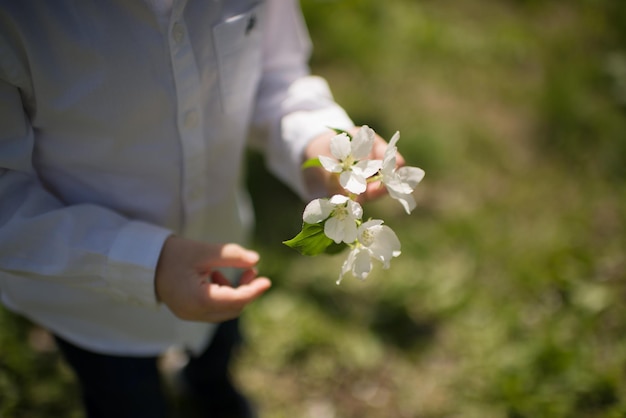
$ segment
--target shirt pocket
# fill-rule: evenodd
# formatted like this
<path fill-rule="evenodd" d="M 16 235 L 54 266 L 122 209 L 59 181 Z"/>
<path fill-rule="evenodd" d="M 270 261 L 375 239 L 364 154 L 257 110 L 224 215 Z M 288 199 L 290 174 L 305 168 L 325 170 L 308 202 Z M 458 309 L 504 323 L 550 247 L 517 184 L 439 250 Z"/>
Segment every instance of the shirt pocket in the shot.
<path fill-rule="evenodd" d="M 219 71 L 219 82 L 222 110 L 226 113 L 234 112 L 252 104 L 262 69 L 262 31 L 263 21 L 262 4 L 255 4 L 245 12 L 231 17 L 213 27 L 213 35 Z"/>

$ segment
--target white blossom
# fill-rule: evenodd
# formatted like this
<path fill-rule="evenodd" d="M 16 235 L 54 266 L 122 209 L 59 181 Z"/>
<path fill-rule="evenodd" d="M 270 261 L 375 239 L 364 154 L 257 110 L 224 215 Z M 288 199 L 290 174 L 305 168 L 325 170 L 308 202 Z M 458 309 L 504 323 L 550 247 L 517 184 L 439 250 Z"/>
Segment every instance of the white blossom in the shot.
<path fill-rule="evenodd" d="M 339 181 L 342 187 L 354 194 L 361 194 L 366 190 L 367 184 L 367 178 L 377 173 L 380 169 L 383 161 L 366 159 L 369 155 L 372 149 L 375 139 L 375 134 L 372 129 L 364 125 L 357 132 L 351 140 L 346 133 L 339 134 L 332 138 L 330 142 L 330 151 L 334 158 L 320 155 L 319 160 L 323 167 L 328 171 L 332 173 L 339 173 Z"/>
<path fill-rule="evenodd" d="M 380 172 L 381 182 L 385 185 L 390 196 L 399 201 L 409 215 L 416 205 L 415 199 L 412 194 L 415 188 L 421 181 L 426 173 L 421 168 L 405 166 L 396 169 L 396 157 L 397 149 L 396 144 L 399 139 L 399 132 L 396 132 L 391 139 L 386 149 L 383 160 Z"/>
<path fill-rule="evenodd" d="M 325 220 L 324 229 L 325 235 L 336 243 L 344 242 L 349 244 L 354 242 L 357 238 L 357 222 L 361 219 L 363 212 L 361 205 L 346 196 L 337 194 L 333 196 L 329 199 L 323 198 L 312 200 L 306 207 L 303 214 L 303 218 L 304 222 L 312 224 L 321 222 Z"/>
<path fill-rule="evenodd" d="M 377 260 L 382 263 L 384 269 L 388 269 L 392 258 L 401 255 L 401 245 L 399 240 L 391 228 L 383 224 L 383 220 L 370 220 L 359 226 L 357 232 L 357 242 L 342 265 L 341 272 L 337 283 L 340 283 L 343 277 L 347 272 L 351 272 L 357 278 L 363 280 L 368 276 L 372 269 L 373 265 L 372 260 Z"/>

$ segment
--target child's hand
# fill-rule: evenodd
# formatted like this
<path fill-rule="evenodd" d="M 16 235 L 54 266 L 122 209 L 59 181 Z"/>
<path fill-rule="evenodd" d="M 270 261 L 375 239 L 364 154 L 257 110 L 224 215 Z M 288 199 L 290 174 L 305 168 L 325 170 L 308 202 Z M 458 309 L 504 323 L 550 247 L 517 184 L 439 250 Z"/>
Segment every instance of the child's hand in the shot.
<path fill-rule="evenodd" d="M 170 236 L 165 242 L 159 260 L 155 277 L 155 289 L 158 300 L 167 305 L 172 312 L 181 319 L 208 322 L 222 322 L 239 316 L 245 306 L 263 294 L 271 285 L 270 280 L 264 277 L 257 277 L 254 267 L 259 258 L 257 253 L 246 249 L 236 244 L 213 245 L 174 236 Z M 216 268 L 231 267 L 244 269 L 239 286 L 235 288 Z"/>

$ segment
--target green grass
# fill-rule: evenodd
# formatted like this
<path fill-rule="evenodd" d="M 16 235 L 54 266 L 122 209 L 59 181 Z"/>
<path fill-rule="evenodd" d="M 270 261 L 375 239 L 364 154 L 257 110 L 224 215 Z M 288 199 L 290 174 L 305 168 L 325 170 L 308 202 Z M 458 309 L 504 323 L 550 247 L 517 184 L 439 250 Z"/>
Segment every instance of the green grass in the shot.
<path fill-rule="evenodd" d="M 347 277 L 340 286 L 334 284 L 345 253 L 337 256 L 302 257 L 280 243 L 298 233 L 303 204 L 264 171 L 259 156 L 250 155 L 250 181 L 258 217 L 256 245 L 262 256 L 260 271 L 275 280 L 273 290 L 245 311 L 243 324 L 249 340 L 235 367 L 237 377 L 256 399 L 265 418 L 417 417 L 422 418 L 621 417 L 626 415 L 626 88 L 626 3 L 615 0 L 543 2 L 538 0 L 492 0 L 442 1 L 305 0 L 301 1 L 316 47 L 312 62 L 314 72 L 328 78 L 337 99 L 359 124 L 368 124 L 386 138 L 401 130 L 399 148 L 410 164 L 424 168 L 427 174 L 417 193 L 418 209 L 408 217 L 395 202 L 385 199 L 366 206 L 367 213 L 381 217 L 398 233 L 404 251 L 388 271 L 377 270 L 364 283 Z M 77 402 L 65 395 L 72 379 L 52 351 L 41 353 L 31 347 L 28 324 L 2 312 L 0 334 L 0 417 L 73 416 Z M 275 224 L 277 207 L 283 221 Z"/>

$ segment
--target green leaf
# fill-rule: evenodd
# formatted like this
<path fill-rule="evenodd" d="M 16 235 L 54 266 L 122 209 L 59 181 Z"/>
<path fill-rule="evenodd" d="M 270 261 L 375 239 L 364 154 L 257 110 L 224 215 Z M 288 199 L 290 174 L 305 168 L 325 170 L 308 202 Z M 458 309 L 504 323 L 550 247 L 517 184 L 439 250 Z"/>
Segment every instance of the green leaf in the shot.
<path fill-rule="evenodd" d="M 283 242 L 286 245 L 294 249 L 304 255 L 311 256 L 315 256 L 323 253 L 332 254 L 338 253 L 345 248 L 346 244 L 337 244 L 325 235 L 323 223 L 309 224 L 305 222 L 303 224 L 301 232 L 291 239 Z"/>
<path fill-rule="evenodd" d="M 321 167 L 322 165 L 318 157 L 314 157 L 305 161 L 302 165 L 301 168 L 304 169 L 312 167 Z"/>

